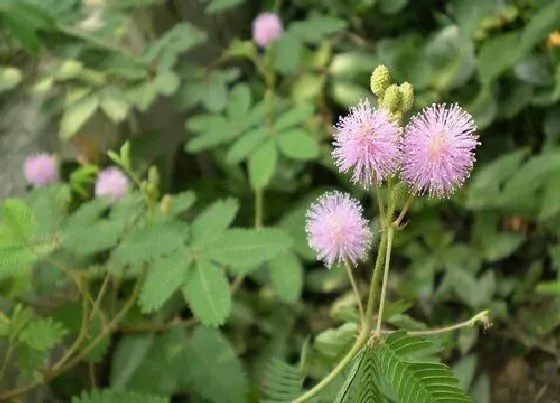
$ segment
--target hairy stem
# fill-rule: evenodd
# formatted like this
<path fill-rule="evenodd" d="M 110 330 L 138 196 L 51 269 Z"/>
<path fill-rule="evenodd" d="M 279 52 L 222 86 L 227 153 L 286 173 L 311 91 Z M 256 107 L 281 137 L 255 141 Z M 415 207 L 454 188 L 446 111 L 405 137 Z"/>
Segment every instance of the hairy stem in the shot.
<path fill-rule="evenodd" d="M 360 293 L 353 275 L 352 268 L 349 262 L 346 260 L 344 264 L 346 268 L 350 283 L 355 294 L 356 295 L 359 312 L 360 318 L 361 327 L 363 328 L 365 325 L 364 321 L 365 319 L 364 309 L 362 303 Z"/>
<path fill-rule="evenodd" d="M 302 403 L 308 401 L 316 396 L 323 389 L 339 375 L 352 360 L 360 351 L 366 343 L 368 339 L 368 334 L 365 332 L 361 332 L 355 343 L 347 354 L 325 378 L 314 387 L 298 398 L 292 401 L 292 403 Z"/>
<path fill-rule="evenodd" d="M 13 341 L 10 340 L 2 365 L 0 369 L 0 381 L 3 379 L 5 372 L 13 354 L 15 345 Z"/>
<path fill-rule="evenodd" d="M 394 237 L 394 229 L 392 226 L 388 226 L 387 231 L 387 244 L 385 256 L 384 274 L 381 291 L 380 300 L 377 318 L 376 334 L 380 333 L 383 314 L 385 302 L 388 283 L 388 277 L 390 266 L 390 262 L 392 246 L 392 242 Z"/>
<path fill-rule="evenodd" d="M 88 302 L 84 297 L 82 300 L 82 319 L 80 328 L 78 336 L 69 348 L 58 362 L 53 365 L 52 370 L 56 371 L 64 365 L 80 347 L 87 334 L 88 326 L 90 320 L 88 317 Z"/>
<path fill-rule="evenodd" d="M 384 204 L 382 198 L 381 188 L 379 184 L 376 187 L 376 198 L 378 203 L 379 217 L 380 222 L 385 222 L 385 211 Z"/>
<path fill-rule="evenodd" d="M 393 226 L 397 228 L 397 230 L 400 225 L 400 224 L 406 215 L 407 212 L 415 197 L 415 194 L 411 193 L 408 198 L 399 215 L 395 221 L 393 222 Z"/>
<path fill-rule="evenodd" d="M 485 310 L 475 315 L 470 319 L 466 321 L 444 327 L 429 329 L 414 331 L 407 331 L 407 334 L 414 335 L 432 335 L 441 334 L 454 331 L 463 328 L 468 327 L 472 327 L 478 324 L 482 324 L 485 329 L 490 326 L 489 311 Z M 397 332 L 392 330 L 385 331 L 381 331 L 381 334 L 391 334 Z"/>
<path fill-rule="evenodd" d="M 89 317 L 89 321 L 91 322 L 93 318 L 94 313 L 97 312 L 102 320 L 104 325 L 106 325 L 106 318 L 101 311 L 100 306 L 101 303 L 109 285 L 111 277 L 108 270 L 104 279 L 92 308 L 92 311 Z"/>

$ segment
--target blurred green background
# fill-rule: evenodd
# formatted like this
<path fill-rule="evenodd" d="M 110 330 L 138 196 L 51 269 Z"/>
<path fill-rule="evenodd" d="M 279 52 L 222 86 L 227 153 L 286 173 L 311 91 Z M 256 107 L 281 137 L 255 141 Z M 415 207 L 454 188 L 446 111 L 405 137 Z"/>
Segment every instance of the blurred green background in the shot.
<path fill-rule="evenodd" d="M 490 309 L 493 326 L 485 331 L 473 328 L 433 338 L 442 359 L 450 365 L 475 402 L 554 402 L 560 395 L 560 240 L 560 0 L 301 0 L 281 1 L 203 0 L 0 0 L 0 107 L 3 115 L 0 142 L 0 197 L 23 195 L 21 164 L 26 154 L 46 150 L 60 155 L 65 177 L 77 190 L 84 179 L 80 166 L 107 163 L 106 151 L 130 140 L 132 157 L 141 170 L 153 163 L 159 168 L 163 192 L 196 191 L 198 210 L 214 200 L 231 196 L 241 202 L 236 225 L 254 226 L 255 190 L 263 188 L 264 226 L 285 228 L 294 238 L 295 248 L 250 274 L 236 292 L 230 316 L 222 331 L 248 372 L 250 396 L 256 396 L 261 372 L 272 356 L 296 361 L 305 342 L 312 351 L 308 376 L 319 379 L 351 340 L 353 329 L 341 325 L 354 318 L 348 304 L 350 289 L 343 270 L 325 270 L 305 244 L 304 213 L 310 202 L 325 189 L 347 190 L 363 202 L 367 216 L 375 221 L 375 200 L 370 193 L 354 187 L 336 171 L 330 156 L 333 122 L 361 99 L 370 98 L 369 77 L 376 65 L 386 64 L 396 82 L 410 81 L 416 90 L 415 112 L 435 102 L 457 102 L 474 116 L 481 142 L 474 171 L 466 186 L 449 201 L 418 199 L 412 208 L 407 229 L 397 236 L 386 324 L 414 330 L 464 321 L 483 309 Z M 177 401 L 203 401 L 197 387 L 184 388 L 180 378 L 188 370 L 165 358 L 165 351 L 177 347 L 173 332 L 129 332 L 125 327 L 116 333 L 96 366 L 98 386 L 114 385 L 176 397 Z M 259 12 L 277 9 L 286 29 L 275 46 L 275 123 L 293 136 L 278 148 L 258 139 L 264 129 L 266 80 L 255 63 L 260 52 L 251 41 L 251 22 Z M 78 368 L 51 383 L 49 396 L 34 401 L 66 401 L 89 383 Z M 372 267 L 371 262 L 361 265 L 357 272 L 365 291 Z M 228 376 L 216 360 L 212 383 Z M 180 308 L 174 313 L 187 318 L 191 315 Z M 208 401 L 221 402 L 219 398 L 204 396 Z M 127 354 L 138 359 L 123 362 Z M 157 314 L 147 320 L 160 322 Z"/>

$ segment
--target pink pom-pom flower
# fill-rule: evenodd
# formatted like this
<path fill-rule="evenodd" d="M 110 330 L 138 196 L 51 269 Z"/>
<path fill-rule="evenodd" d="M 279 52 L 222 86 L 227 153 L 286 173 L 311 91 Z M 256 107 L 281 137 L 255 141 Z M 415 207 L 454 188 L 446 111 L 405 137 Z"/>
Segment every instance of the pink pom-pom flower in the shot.
<path fill-rule="evenodd" d="M 351 108 L 348 116 L 341 117 L 335 128 L 335 140 L 332 154 L 336 164 L 342 173 L 354 170 L 351 179 L 354 184 L 361 184 L 365 189 L 375 183 L 379 183 L 397 170 L 400 157 L 399 142 L 400 128 L 390 121 L 390 116 L 388 112 L 382 109 L 375 109 L 371 107 L 368 100 L 360 102 L 358 106 Z"/>
<path fill-rule="evenodd" d="M 97 198 L 108 197 L 111 203 L 113 203 L 123 198 L 129 190 L 129 181 L 126 175 L 119 169 L 115 167 L 109 167 L 99 173 L 95 186 L 95 194 Z"/>
<path fill-rule="evenodd" d="M 36 187 L 42 187 L 58 181 L 59 175 L 58 165 L 55 157 L 45 153 L 32 155 L 26 158 L 23 169 L 26 182 Z"/>
<path fill-rule="evenodd" d="M 474 149 L 479 145 L 478 137 L 475 133 L 476 127 L 470 114 L 456 104 L 448 107 L 444 104 L 434 104 L 412 119 L 406 129 L 402 144 L 403 159 L 401 176 L 412 188 L 418 194 L 426 193 L 431 197 L 445 198 L 450 196 L 456 189 L 460 187 L 469 176 L 475 161 Z"/>
<path fill-rule="evenodd" d="M 268 12 L 263 12 L 256 17 L 253 23 L 253 39 L 260 47 L 266 47 L 278 39 L 283 32 L 283 26 L 282 22 L 277 14 Z"/>
<path fill-rule="evenodd" d="M 365 258 L 370 246 L 372 236 L 368 226 L 368 221 L 362 217 L 362 210 L 360 204 L 348 194 L 336 191 L 325 193 L 311 206 L 306 215 L 306 230 L 310 247 L 315 250 L 319 259 L 323 260 L 329 269 L 335 262 L 339 264 L 346 261 L 355 266 L 358 261 Z"/>

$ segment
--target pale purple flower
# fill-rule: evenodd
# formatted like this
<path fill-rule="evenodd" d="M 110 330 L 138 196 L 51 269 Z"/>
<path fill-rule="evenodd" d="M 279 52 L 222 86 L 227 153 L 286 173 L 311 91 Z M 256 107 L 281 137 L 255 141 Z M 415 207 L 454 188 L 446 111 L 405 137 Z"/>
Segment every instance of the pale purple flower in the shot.
<path fill-rule="evenodd" d="M 109 197 L 109 200 L 113 203 L 124 197 L 128 191 L 129 185 L 128 177 L 119 169 L 115 167 L 109 167 L 99 173 L 95 186 L 95 193 L 96 197 Z"/>
<path fill-rule="evenodd" d="M 353 170 L 351 179 L 353 183 L 360 183 L 365 189 L 375 183 L 379 183 L 397 170 L 400 158 L 399 141 L 399 127 L 391 122 L 389 112 L 383 109 L 375 109 L 371 107 L 368 100 L 360 101 L 359 105 L 350 109 L 350 114 L 341 118 L 335 127 L 336 131 L 335 135 L 334 148 L 332 154 L 339 169 L 344 173 Z"/>
<path fill-rule="evenodd" d="M 480 144 L 475 133 L 476 127 L 471 115 L 455 104 L 449 107 L 444 104 L 433 104 L 411 120 L 406 129 L 402 144 L 403 159 L 401 176 L 412 188 L 418 194 L 427 193 L 431 197 L 449 197 L 469 176 L 475 161 L 474 150 L 476 146 Z"/>
<path fill-rule="evenodd" d="M 306 230 L 310 247 L 316 251 L 318 258 L 323 260 L 329 269 L 335 262 L 339 263 L 346 261 L 355 266 L 359 260 L 363 260 L 368 252 L 371 241 L 371 233 L 368 226 L 368 221 L 362 217 L 362 209 L 359 203 L 348 194 L 336 191 L 325 193 L 311 206 L 306 215 Z"/>
<path fill-rule="evenodd" d="M 263 12 L 256 17 L 253 23 L 253 39 L 260 47 L 265 47 L 278 39 L 283 32 L 283 26 L 282 22 L 277 14 L 268 12 Z"/>
<path fill-rule="evenodd" d="M 44 153 L 28 156 L 24 162 L 23 171 L 26 181 L 35 187 L 40 187 L 48 185 L 58 181 L 59 177 L 59 171 L 57 162 L 54 156 Z"/>

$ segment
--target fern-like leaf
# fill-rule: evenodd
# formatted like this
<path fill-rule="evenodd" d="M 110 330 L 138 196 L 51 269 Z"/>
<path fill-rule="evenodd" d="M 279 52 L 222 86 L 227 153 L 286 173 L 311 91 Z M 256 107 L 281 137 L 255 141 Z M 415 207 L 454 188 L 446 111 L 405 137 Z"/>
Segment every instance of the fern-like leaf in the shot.
<path fill-rule="evenodd" d="M 462 403 L 472 402 L 458 386 L 458 381 L 444 364 L 432 362 L 411 362 L 407 360 L 407 355 L 412 354 L 431 347 L 431 343 L 419 336 L 408 335 L 404 332 L 398 332 L 388 337 L 384 343 L 377 348 L 377 361 L 379 372 L 385 376 L 396 393 L 399 403 L 441 403 L 445 402 Z"/>
<path fill-rule="evenodd" d="M 356 380 L 358 373 L 362 366 L 362 363 L 364 359 L 364 354 L 365 350 L 361 350 L 356 356 L 344 383 L 340 389 L 335 399 L 334 403 L 340 403 L 354 401 L 349 399 L 354 396 L 354 391 L 356 388 Z"/>
<path fill-rule="evenodd" d="M 357 374 L 358 380 L 358 389 L 359 393 L 356 401 L 359 403 L 381 403 L 382 401 L 379 384 L 379 374 L 376 357 L 375 349 L 367 346 L 363 353 L 363 359 Z"/>
<path fill-rule="evenodd" d="M 169 399 L 157 396 L 140 393 L 129 391 L 107 390 L 93 390 L 89 392 L 82 392 L 81 396 L 72 398 L 72 403 L 168 403 Z"/>
<path fill-rule="evenodd" d="M 302 390 L 303 377 L 299 369 L 282 361 L 274 358 L 268 365 L 263 387 L 263 393 L 266 398 L 260 403 L 286 403 L 292 401 L 303 393 Z"/>

